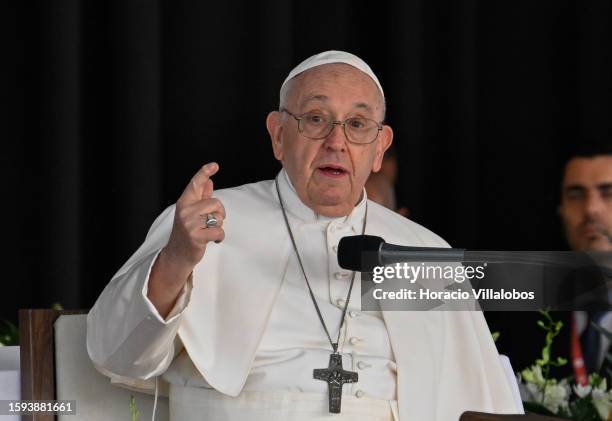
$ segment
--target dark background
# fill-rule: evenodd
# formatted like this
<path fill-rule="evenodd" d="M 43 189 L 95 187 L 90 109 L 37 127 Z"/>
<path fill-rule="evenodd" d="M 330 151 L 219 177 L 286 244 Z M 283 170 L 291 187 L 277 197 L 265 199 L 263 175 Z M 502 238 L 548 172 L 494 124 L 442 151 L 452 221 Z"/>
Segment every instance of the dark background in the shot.
<path fill-rule="evenodd" d="M 18 308 L 47 307 L 58 301 L 66 308 L 89 308 L 113 274 L 142 241 L 151 222 L 162 209 L 174 202 L 193 173 L 204 163 L 215 160 L 222 166 L 214 181 L 218 189 L 273 177 L 280 167 L 273 158 L 264 124 L 266 113 L 277 107 L 279 85 L 292 67 L 309 55 L 328 49 L 345 49 L 363 57 L 378 75 L 387 95 L 389 124 L 393 127 L 400 166 L 398 187 L 399 204 L 410 207 L 411 218 L 443 236 L 455 246 L 484 249 L 565 249 L 556 212 L 560 160 L 569 146 L 587 139 L 609 139 L 612 107 L 612 5 L 610 1 L 531 0 L 507 2 L 483 0 L 331 1 L 206 2 L 202 1 L 90 1 L 25 1 L 21 7 L 2 5 L 10 45 L 2 52 L 10 74 L 2 79 L 8 97 L 2 152 L 3 285 L 0 294 L 0 318 L 15 320 Z"/>

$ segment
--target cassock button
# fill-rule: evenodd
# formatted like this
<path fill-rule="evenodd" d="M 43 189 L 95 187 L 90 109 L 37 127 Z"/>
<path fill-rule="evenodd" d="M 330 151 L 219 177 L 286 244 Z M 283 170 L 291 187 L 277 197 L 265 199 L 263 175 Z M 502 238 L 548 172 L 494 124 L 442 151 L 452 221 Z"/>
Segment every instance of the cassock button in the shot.
<path fill-rule="evenodd" d="M 343 307 L 345 303 L 345 300 L 340 298 L 336 300 L 336 305 L 339 307 Z"/>
<path fill-rule="evenodd" d="M 334 223 L 332 223 L 329 228 L 331 232 L 335 232 L 340 230 L 341 228 L 341 227 Z"/>
<path fill-rule="evenodd" d="M 355 311 L 350 311 L 349 314 L 350 317 L 353 318 L 357 317 L 358 315 L 359 314 Z"/>
<path fill-rule="evenodd" d="M 355 396 L 358 398 L 362 398 L 365 394 L 365 392 L 361 390 L 357 390 L 355 393 Z"/>
<path fill-rule="evenodd" d="M 351 345 L 355 345 L 361 341 L 361 339 L 357 337 L 351 337 L 349 340 L 349 342 Z"/>
<path fill-rule="evenodd" d="M 335 253 L 337 253 L 338 249 L 338 247 L 339 246 L 335 245 L 332 247 L 332 251 Z"/>
<path fill-rule="evenodd" d="M 347 278 L 348 278 L 349 274 L 348 272 L 335 272 L 334 275 L 335 279 L 340 280 Z"/>
<path fill-rule="evenodd" d="M 369 365 L 363 361 L 359 361 L 357 364 L 358 369 L 362 370 L 370 366 Z"/>

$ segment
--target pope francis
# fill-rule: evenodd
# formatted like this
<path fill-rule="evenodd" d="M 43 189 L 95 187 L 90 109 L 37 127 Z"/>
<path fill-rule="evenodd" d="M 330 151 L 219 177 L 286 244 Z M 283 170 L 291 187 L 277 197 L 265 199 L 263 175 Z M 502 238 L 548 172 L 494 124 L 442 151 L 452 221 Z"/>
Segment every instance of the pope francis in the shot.
<path fill-rule="evenodd" d="M 383 89 L 369 66 L 355 55 L 330 50 L 310 57 L 291 71 L 280 89 L 280 109 L 269 114 L 266 121 L 274 155 L 283 168 L 275 179 L 223 190 L 214 190 L 211 178 L 219 169 L 217 162 L 204 165 L 194 176 L 174 205 L 164 211 L 154 222 L 144 242 L 109 283 L 88 315 L 87 348 L 94 365 L 107 376 L 140 386 L 156 385 L 159 375 L 169 385 L 170 419 L 184 421 L 361 420 L 365 421 L 456 420 L 466 410 L 502 413 L 520 413 L 482 314 L 475 311 L 360 311 L 360 275 L 340 269 L 337 262 L 337 245 L 342 236 L 366 233 L 382 237 L 390 243 L 419 246 L 448 247 L 440 236 L 368 200 L 363 186 L 371 172 L 377 172 L 394 133 L 384 122 L 385 102 Z"/>

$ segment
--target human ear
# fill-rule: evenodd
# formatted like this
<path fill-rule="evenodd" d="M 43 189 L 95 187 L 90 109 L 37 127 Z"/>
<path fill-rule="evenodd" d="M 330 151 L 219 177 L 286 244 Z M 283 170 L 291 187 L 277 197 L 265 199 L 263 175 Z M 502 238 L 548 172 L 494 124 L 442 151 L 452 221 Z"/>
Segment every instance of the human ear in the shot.
<path fill-rule="evenodd" d="M 372 172 L 378 172 L 381 168 L 385 151 L 391 146 L 393 139 L 393 131 L 391 127 L 384 124 L 380 133 L 380 137 L 377 143 L 376 148 L 376 154 L 372 166 Z"/>
<path fill-rule="evenodd" d="M 266 125 L 271 141 L 274 155 L 277 160 L 281 161 L 283 157 L 283 146 L 281 132 L 282 134 L 282 129 L 281 116 L 278 111 L 273 111 L 268 114 L 266 121 Z"/>

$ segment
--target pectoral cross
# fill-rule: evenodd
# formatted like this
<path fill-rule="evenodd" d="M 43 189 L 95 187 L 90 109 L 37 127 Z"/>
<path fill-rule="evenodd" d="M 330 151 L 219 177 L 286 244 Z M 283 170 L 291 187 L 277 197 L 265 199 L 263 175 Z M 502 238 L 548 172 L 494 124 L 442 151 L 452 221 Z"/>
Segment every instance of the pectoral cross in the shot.
<path fill-rule="evenodd" d="M 342 366 L 342 354 L 334 353 L 330 355 L 329 366 L 327 369 L 314 369 L 313 372 L 314 379 L 322 380 L 328 382 L 329 406 L 329 413 L 340 413 L 341 409 L 341 402 L 342 388 L 345 383 L 354 383 L 358 381 L 358 373 L 344 370 Z"/>

